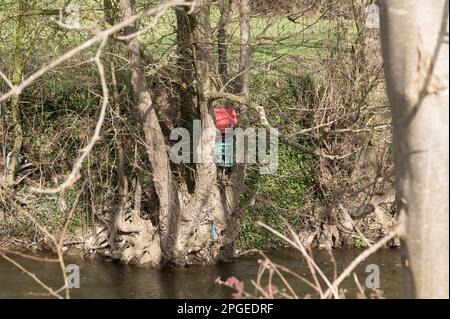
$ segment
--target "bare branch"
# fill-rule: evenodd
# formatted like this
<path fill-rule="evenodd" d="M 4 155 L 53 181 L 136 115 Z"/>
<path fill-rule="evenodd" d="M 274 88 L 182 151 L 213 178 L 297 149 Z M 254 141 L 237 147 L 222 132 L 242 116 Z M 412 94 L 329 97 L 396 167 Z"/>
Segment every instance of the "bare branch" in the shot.
<path fill-rule="evenodd" d="M 355 268 L 363 261 L 368 257 L 374 253 L 380 248 L 386 245 L 389 240 L 400 234 L 400 229 L 401 228 L 397 227 L 386 236 L 360 254 L 358 257 L 353 260 L 350 264 L 333 283 L 333 288 L 336 289 L 341 284 L 344 279 L 348 277 Z M 324 293 L 324 298 L 328 298 L 331 293 L 331 288 Z"/>
<path fill-rule="evenodd" d="M 322 150 L 305 146 L 299 143 L 293 141 L 283 136 L 280 136 L 277 130 L 273 129 L 267 119 L 264 107 L 250 100 L 245 97 L 229 93 L 223 92 L 213 92 L 209 94 L 209 100 L 212 101 L 223 99 L 225 99 L 239 104 L 248 106 L 258 114 L 259 120 L 261 125 L 267 129 L 273 134 L 279 138 L 282 143 L 292 147 L 301 151 L 305 153 L 333 160 L 341 159 L 352 154 L 340 155 L 333 155 L 327 154 Z"/>
<path fill-rule="evenodd" d="M 92 38 L 80 45 L 72 49 L 58 58 L 54 60 L 47 65 L 45 65 L 26 79 L 21 83 L 0 97 L 0 102 L 3 102 L 15 94 L 20 94 L 26 87 L 30 86 L 33 82 L 64 62 L 86 49 L 110 36 L 114 33 L 119 31 L 125 27 L 130 25 L 143 18 L 149 16 L 154 15 L 168 8 L 179 6 L 186 6 L 191 7 L 193 2 L 188 2 L 184 0 L 173 0 L 168 2 L 148 9 L 138 14 L 134 15 L 104 31 L 99 32 Z"/>
<path fill-rule="evenodd" d="M 313 259 L 309 255 L 304 247 L 298 239 L 297 236 L 294 236 L 297 240 L 294 241 L 290 239 L 276 230 L 269 226 L 261 222 L 257 222 L 258 225 L 263 227 L 270 231 L 277 236 L 281 238 L 290 244 L 301 252 L 304 256 L 306 260 L 311 263 L 328 286 L 336 299 L 339 299 L 339 296 L 337 290 L 331 283 L 320 268 L 318 266 Z"/>

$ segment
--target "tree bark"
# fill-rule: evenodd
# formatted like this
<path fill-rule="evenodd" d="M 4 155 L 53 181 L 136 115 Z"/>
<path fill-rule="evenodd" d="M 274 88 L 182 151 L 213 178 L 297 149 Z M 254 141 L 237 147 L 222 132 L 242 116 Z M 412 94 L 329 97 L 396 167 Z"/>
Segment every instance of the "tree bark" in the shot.
<path fill-rule="evenodd" d="M 9 165 L 6 174 L 6 183 L 8 186 L 12 186 L 14 182 L 14 176 L 16 172 L 17 164 L 17 158 L 21 149 L 23 137 L 21 121 L 21 116 L 19 96 L 18 94 L 14 94 L 11 98 L 10 104 L 12 117 L 12 122 L 14 126 L 14 144 L 11 153 Z M 18 22 L 14 55 L 12 82 L 13 85 L 17 85 L 21 82 L 24 65 L 24 56 L 23 52 L 24 48 L 26 31 L 26 19 L 22 16 L 20 16 Z M 26 1 L 20 1 L 19 6 L 21 11 L 26 10 Z"/>
<path fill-rule="evenodd" d="M 250 0 L 240 0 L 239 4 L 240 22 L 240 44 L 241 46 L 239 63 L 240 83 L 240 93 L 244 95 L 248 99 L 250 92 L 250 74 L 251 58 L 250 35 L 250 15 L 251 11 Z"/>
<path fill-rule="evenodd" d="M 151 168 L 153 182 L 158 199 L 159 211 L 158 222 L 154 224 L 141 218 L 136 210 L 137 202 L 134 209 L 127 207 L 114 220 L 109 240 L 112 257 L 122 261 L 153 265 L 170 264 L 181 266 L 193 264 L 209 264 L 233 255 L 233 244 L 238 235 L 238 221 L 240 217 L 235 213 L 239 196 L 233 186 L 218 180 L 217 167 L 214 161 L 215 143 L 215 134 L 206 134 L 208 130 L 215 128 L 213 117 L 213 104 L 209 98 L 210 92 L 215 91 L 210 80 L 217 72 L 214 60 L 209 0 L 197 1 L 197 7 L 190 13 L 184 8 L 177 8 L 177 38 L 179 45 L 180 63 L 184 64 L 183 80 L 196 84 L 184 91 L 184 99 L 191 101 L 192 112 L 180 112 L 188 118 L 183 118 L 181 124 L 191 119 L 197 113 L 201 120 L 201 136 L 197 151 L 202 154 L 200 162 L 194 166 L 194 189 L 189 191 L 185 180 L 179 179 L 175 167 L 171 167 L 168 154 L 169 149 L 159 123 L 158 118 L 144 75 L 138 37 L 128 38 L 126 43 L 129 55 L 131 74 L 131 87 L 134 97 L 138 118 L 143 127 L 146 149 Z M 128 0 L 120 0 L 120 9 L 123 20 L 133 14 L 132 2 Z M 128 35 L 135 33 L 135 27 L 129 27 L 123 32 Z M 139 202 L 139 194 L 135 194 L 135 198 Z"/>
<path fill-rule="evenodd" d="M 397 183 L 397 205 L 405 232 L 404 266 L 407 297 L 426 298 L 449 298 L 449 170 L 449 122 L 448 77 L 448 0 L 415 1 L 411 0 L 399 0 L 395 1 L 381 1 L 381 36 L 388 94 L 391 106 L 393 121 L 394 149 Z"/>
<path fill-rule="evenodd" d="M 193 120 L 199 116 L 195 104 L 196 94 L 194 76 L 194 55 L 192 33 L 190 27 L 188 14 L 184 8 L 176 8 L 177 25 L 176 32 L 177 30 L 178 73 L 179 79 L 181 83 L 178 87 L 179 97 L 179 108 L 181 117 L 178 125 L 187 129 L 192 137 L 193 131 Z M 180 175 L 184 176 L 189 193 L 193 193 L 195 189 L 195 178 L 192 173 L 195 169 L 194 165 L 187 163 L 186 165 L 179 168 L 181 171 Z M 193 144 L 191 141 L 190 145 L 193 149 Z"/>
<path fill-rule="evenodd" d="M 125 233 L 128 247 L 120 249 L 121 259 L 128 262 L 133 258 L 138 263 L 147 263 L 157 265 L 170 260 L 173 243 L 173 227 L 176 223 L 175 219 L 178 209 L 177 198 L 174 194 L 174 186 L 172 182 L 171 171 L 165 141 L 152 101 L 149 89 L 144 76 L 144 68 L 142 62 L 138 37 L 132 37 L 126 41 L 129 55 L 131 74 L 131 85 L 139 119 L 143 126 L 147 154 L 150 162 L 153 182 L 159 201 L 159 225 L 152 225 L 150 221 L 141 219 L 139 215 L 134 212 L 131 219 L 129 217 L 119 221 L 118 229 L 120 233 Z M 120 0 L 119 5 L 123 21 L 133 15 L 133 4 L 131 0 Z M 130 26 L 124 29 L 125 36 L 135 33 L 135 26 Z"/>
<path fill-rule="evenodd" d="M 218 45 L 218 65 L 219 75 L 221 79 L 223 85 L 227 83 L 228 79 L 228 49 L 227 28 L 230 22 L 232 14 L 232 0 L 223 0 L 220 4 L 220 19 L 218 25 L 218 33 L 217 37 Z"/>
<path fill-rule="evenodd" d="M 178 234 L 173 262 L 176 264 L 211 263 L 230 255 L 229 244 L 233 242 L 236 237 L 229 237 L 230 231 L 226 232 L 229 228 L 228 223 L 232 220 L 230 208 L 226 204 L 226 198 L 222 197 L 221 191 L 217 179 L 217 167 L 213 161 L 215 149 L 215 134 L 205 134 L 209 130 L 215 128 L 213 117 L 213 107 L 208 98 L 209 92 L 213 90 L 210 78 L 215 72 L 212 45 L 212 34 L 210 18 L 210 0 L 203 0 L 198 3 L 194 11 L 188 16 L 189 28 L 191 32 L 194 69 L 194 75 L 196 86 L 196 108 L 201 120 L 201 137 L 197 147 L 197 153 L 201 154 L 200 161 L 196 166 L 195 191 L 188 196 L 184 195 L 185 205 L 182 210 L 182 216 Z M 212 226 L 217 232 L 219 238 L 212 238 L 211 233 Z M 178 24 L 179 28 L 184 26 Z"/>

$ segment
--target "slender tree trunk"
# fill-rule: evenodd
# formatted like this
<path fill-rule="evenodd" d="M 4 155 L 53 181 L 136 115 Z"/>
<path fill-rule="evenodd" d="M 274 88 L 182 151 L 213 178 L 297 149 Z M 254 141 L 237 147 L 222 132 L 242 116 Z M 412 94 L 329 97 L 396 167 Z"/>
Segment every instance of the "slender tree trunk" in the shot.
<path fill-rule="evenodd" d="M 239 4 L 240 22 L 240 43 L 241 47 L 240 54 L 240 66 L 239 70 L 240 74 L 239 81 L 240 79 L 240 89 L 242 94 L 247 98 L 249 97 L 250 93 L 250 72 L 251 62 L 250 31 L 250 15 L 251 11 L 250 0 L 240 0 Z"/>
<path fill-rule="evenodd" d="M 230 22 L 232 14 L 232 0 L 223 0 L 220 4 L 220 19 L 218 25 L 218 33 L 217 37 L 218 45 L 218 65 L 219 75 L 221 79 L 223 86 L 228 80 L 228 49 L 227 28 Z"/>
<path fill-rule="evenodd" d="M 417 1 L 413 0 L 398 0 L 396 1 L 381 1 L 381 32 L 386 78 L 393 119 L 394 141 L 394 154 L 396 167 L 398 208 L 405 231 L 405 245 L 404 265 L 407 296 L 421 298 L 449 298 L 449 292 L 449 117 L 448 82 L 448 0 Z"/>
<path fill-rule="evenodd" d="M 195 104 L 196 94 L 194 76 L 194 58 L 192 33 L 190 27 L 188 14 L 184 8 L 176 8 L 177 26 L 177 50 L 179 57 L 177 62 L 178 64 L 178 73 L 181 84 L 178 86 L 179 98 L 180 96 L 179 107 L 181 117 L 178 125 L 187 129 L 188 129 L 192 137 L 193 131 L 193 120 L 199 116 Z M 180 167 L 181 173 L 186 182 L 189 193 L 193 193 L 195 189 L 195 179 L 192 172 L 195 171 L 195 166 L 189 163 L 184 166 Z M 191 140 L 190 145 L 192 150 L 194 145 Z"/>
<path fill-rule="evenodd" d="M 13 184 L 17 165 L 17 158 L 22 146 L 23 136 L 21 122 L 21 113 L 20 108 L 19 95 L 16 94 L 11 97 L 10 107 L 11 107 L 12 122 L 14 126 L 14 145 L 11 153 L 9 165 L 6 174 L 6 184 L 10 186 Z M 26 26 L 26 18 L 22 16 L 18 18 L 18 23 L 16 35 L 16 40 L 13 67 L 13 74 L 11 80 L 13 85 L 16 85 L 20 83 L 24 66 L 24 55 L 23 53 L 25 40 Z M 26 8 L 26 1 L 20 1 L 19 3 L 20 11 L 24 11 Z"/>
<path fill-rule="evenodd" d="M 124 143 L 123 142 L 122 136 L 118 135 L 116 141 L 117 167 L 118 190 L 117 193 L 117 202 L 114 213 L 114 218 L 112 222 L 112 230 L 110 236 L 111 241 L 110 245 L 113 249 L 113 255 L 117 255 L 117 258 L 122 258 L 127 255 L 117 248 L 120 247 L 120 241 L 115 241 L 118 239 L 117 232 L 121 227 L 126 219 L 126 215 L 128 207 L 130 201 L 128 179 L 125 172 L 126 162 L 126 158 L 123 147 Z M 121 111 L 121 107 L 118 87 L 116 65 L 116 43 L 112 42 L 108 42 L 108 47 L 111 53 L 110 65 L 112 93 L 112 97 L 111 99 L 115 115 L 115 116 L 120 117 Z M 119 19 L 118 12 L 114 10 L 113 5 L 111 0 L 103 0 L 104 7 L 105 19 L 111 25 L 116 24 Z"/>
<path fill-rule="evenodd" d="M 239 4 L 240 28 L 240 55 L 239 62 L 238 93 L 239 95 L 243 95 L 246 99 L 250 99 L 250 74 L 251 58 L 250 35 L 250 18 L 251 8 L 249 0 L 240 0 Z M 240 195 L 245 184 L 245 180 L 248 155 L 248 141 L 244 141 L 245 148 L 244 153 L 245 162 L 237 165 L 233 169 L 231 177 L 231 181 L 235 188 L 233 193 L 229 194 L 233 201 L 236 206 L 239 200 L 235 195 L 241 196 Z M 239 115 L 240 125 L 244 127 L 247 123 L 247 106 L 242 104 L 241 103 Z M 243 213 L 244 209 L 239 210 Z"/>

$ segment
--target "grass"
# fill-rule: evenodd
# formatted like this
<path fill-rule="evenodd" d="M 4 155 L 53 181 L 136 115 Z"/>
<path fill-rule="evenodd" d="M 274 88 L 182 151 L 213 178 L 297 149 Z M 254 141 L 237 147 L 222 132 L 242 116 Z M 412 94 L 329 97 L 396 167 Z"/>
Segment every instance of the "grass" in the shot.
<path fill-rule="evenodd" d="M 251 44 L 253 48 L 253 61 L 255 65 L 266 64 L 277 60 L 281 57 L 297 57 L 316 58 L 327 53 L 326 45 L 333 40 L 334 35 L 335 21 L 308 17 L 298 19 L 295 24 L 286 17 L 280 17 L 270 18 L 254 16 L 250 19 L 251 29 Z M 176 41 L 175 27 L 176 23 L 176 18 L 174 12 L 169 12 L 161 19 L 158 28 L 140 38 L 147 47 L 148 51 L 155 53 L 161 57 L 169 55 L 175 47 Z M 234 14 L 228 27 L 230 60 L 235 60 L 239 55 L 239 18 L 238 14 Z M 216 26 L 220 18 L 220 14 L 218 10 L 212 8 L 211 13 L 212 27 Z M 349 30 L 355 29 L 352 24 L 348 24 Z"/>

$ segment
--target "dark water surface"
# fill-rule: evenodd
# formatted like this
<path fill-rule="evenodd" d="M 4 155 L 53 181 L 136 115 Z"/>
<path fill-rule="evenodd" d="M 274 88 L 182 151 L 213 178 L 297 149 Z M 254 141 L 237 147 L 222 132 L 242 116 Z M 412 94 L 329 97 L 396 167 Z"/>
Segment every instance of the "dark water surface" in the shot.
<path fill-rule="evenodd" d="M 230 262 L 211 266 L 196 266 L 184 269 L 177 269 L 173 268 L 160 270 L 148 269 L 142 269 L 99 260 L 93 261 L 86 261 L 66 258 L 66 264 L 73 263 L 80 266 L 80 288 L 71 290 L 71 298 L 230 298 L 232 290 L 226 287 L 220 286 L 214 282 L 217 277 L 225 279 L 233 275 L 245 282 L 246 291 L 255 292 L 250 280 L 256 280 L 260 255 L 241 257 Z M 364 286 L 367 265 L 376 264 L 380 270 L 380 287 L 386 298 L 402 298 L 403 294 L 400 254 L 398 250 L 382 249 L 360 264 L 356 270 L 360 283 Z M 30 298 L 41 297 L 45 291 L 40 287 L 28 276 L 0 257 L 0 298 Z M 35 274 L 50 287 L 55 288 L 62 286 L 61 271 L 58 264 L 39 262 L 11 256 L 31 272 Z M 290 250 L 268 254 L 273 262 L 280 264 L 302 275 L 306 275 L 310 278 L 309 271 L 305 262 L 298 253 Z M 339 272 L 349 264 L 362 250 L 354 249 L 350 250 L 333 250 Z M 332 264 L 328 255 L 323 251 L 316 251 L 315 256 L 316 262 L 331 279 L 332 276 Z M 346 289 L 348 298 L 354 298 L 357 291 L 353 276 L 348 278 L 340 287 Z M 305 284 L 291 277 L 287 276 L 291 284 L 299 295 L 303 296 L 309 292 Z M 278 280 L 274 279 L 274 283 L 281 289 L 284 285 Z"/>

